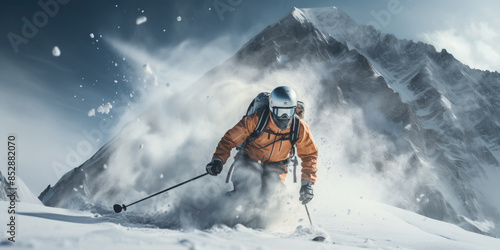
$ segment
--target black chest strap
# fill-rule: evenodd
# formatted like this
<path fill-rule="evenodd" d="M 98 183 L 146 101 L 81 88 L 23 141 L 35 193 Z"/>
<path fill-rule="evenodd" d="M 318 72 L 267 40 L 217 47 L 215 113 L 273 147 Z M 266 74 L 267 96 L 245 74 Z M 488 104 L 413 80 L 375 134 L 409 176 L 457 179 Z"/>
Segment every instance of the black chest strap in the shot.
<path fill-rule="evenodd" d="M 275 133 L 269 130 L 265 130 L 266 125 L 269 121 L 270 113 L 270 109 L 266 109 L 260 114 L 258 123 L 255 130 L 250 135 L 241 145 L 237 148 L 239 152 L 238 154 L 244 155 L 244 149 L 247 144 L 255 140 L 261 136 L 265 132 L 275 134 Z M 291 125 L 291 132 L 286 134 L 290 136 L 285 136 L 285 138 L 290 140 L 292 145 L 292 154 L 294 166 L 293 172 L 294 176 L 294 182 L 296 182 L 296 169 L 298 162 L 296 155 L 296 148 L 295 143 L 298 141 L 300 132 L 300 120 L 299 116 L 295 114 L 293 117 Z M 226 178 L 226 184 L 231 180 L 232 174 L 234 170 L 234 162 L 230 168 L 228 174 Z"/>

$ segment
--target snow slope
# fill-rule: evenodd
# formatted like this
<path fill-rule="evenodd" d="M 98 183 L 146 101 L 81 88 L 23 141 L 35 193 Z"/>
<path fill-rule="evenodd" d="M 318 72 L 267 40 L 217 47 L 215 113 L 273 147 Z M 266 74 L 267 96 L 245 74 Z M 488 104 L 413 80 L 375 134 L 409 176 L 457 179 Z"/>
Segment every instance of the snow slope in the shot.
<path fill-rule="evenodd" d="M 500 244 L 500 240 L 466 231 L 454 225 L 430 219 L 414 213 L 372 201 L 359 199 L 345 199 L 340 203 L 328 208 L 328 214 L 324 210 L 316 211 L 314 203 L 310 205 L 313 222 L 316 226 L 316 230 L 311 230 L 304 212 L 302 217 L 295 221 L 294 226 L 286 227 L 276 227 L 260 230 L 255 230 L 239 225 L 232 228 L 224 226 L 215 226 L 206 230 L 177 230 L 163 229 L 141 224 L 121 224 L 121 216 L 112 214 L 102 216 L 86 212 L 81 212 L 27 203 L 21 203 L 18 214 L 18 229 L 15 243 L 7 242 L 3 232 L 0 245 L 4 249 L 38 249 L 42 250 L 73 249 L 241 249 L 408 249 L 497 249 Z M 309 240 L 317 235 L 325 235 L 328 239 L 322 243 Z M 1 201 L 0 207 L 6 207 L 8 203 Z"/>

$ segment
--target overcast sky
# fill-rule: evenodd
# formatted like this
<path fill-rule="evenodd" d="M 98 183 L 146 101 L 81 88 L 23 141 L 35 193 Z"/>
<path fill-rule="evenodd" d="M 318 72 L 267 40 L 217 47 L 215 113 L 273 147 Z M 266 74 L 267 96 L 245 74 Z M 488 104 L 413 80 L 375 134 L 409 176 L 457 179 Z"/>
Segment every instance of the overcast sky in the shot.
<path fill-rule="evenodd" d="M 492 0 L 473 1 L 457 0 L 432 1 L 428 0 L 343 0 L 216 0 L 126 1 L 40 0 L 47 6 L 41 6 L 37 0 L 3 0 L 0 5 L 0 96 L 1 134 L 5 141 L 9 133 L 18 135 L 18 174 L 37 196 L 48 184 L 54 184 L 64 172 L 81 164 L 117 132 L 124 121 L 119 108 L 142 106 L 136 102 L 146 102 L 137 85 L 170 84 L 175 87 L 194 81 L 208 70 L 216 66 L 236 52 L 238 48 L 263 29 L 283 17 L 294 6 L 301 8 L 336 6 L 351 16 L 357 23 L 374 25 L 385 33 L 392 33 L 401 38 L 433 44 L 439 50 L 445 48 L 457 58 L 470 67 L 500 72 L 500 17 L 500 2 Z M 159 64 L 168 65 L 168 70 L 160 72 Z M 114 127 L 110 130 L 104 122 L 110 122 Z M 6 152 L 5 143 L 0 143 L 2 151 Z M 6 168 L 2 163 L 0 170 L 5 174 Z M 145 72 L 136 72 L 139 67 Z"/>

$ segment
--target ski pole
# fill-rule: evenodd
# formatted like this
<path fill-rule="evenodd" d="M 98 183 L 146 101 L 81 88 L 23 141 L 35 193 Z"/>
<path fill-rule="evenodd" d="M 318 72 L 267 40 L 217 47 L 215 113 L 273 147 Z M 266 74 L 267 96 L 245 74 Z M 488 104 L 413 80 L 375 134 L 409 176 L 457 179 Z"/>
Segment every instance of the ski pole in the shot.
<path fill-rule="evenodd" d="M 304 204 L 309 220 L 309 221 L 311 225 L 311 227 L 314 231 L 314 227 L 312 222 L 311 217 L 309 213 L 308 208 L 306 204 Z M 317 236 L 313 238 L 312 241 L 317 241 L 321 242 L 325 241 L 326 238 L 323 236 Z"/>
<path fill-rule="evenodd" d="M 306 204 L 304 204 L 307 214 L 308 218 L 312 228 L 314 228 L 311 218 L 310 214 L 308 210 L 308 208 Z"/>
<path fill-rule="evenodd" d="M 188 180 L 166 189 L 156 193 L 137 201 L 127 205 L 123 204 L 122 205 L 116 204 L 113 207 L 115 213 L 120 213 L 122 210 L 126 211 L 126 208 L 135 204 L 143 201 L 150 198 L 165 192 L 178 187 L 192 181 L 207 175 L 209 174 L 207 173 L 200 175 Z"/>

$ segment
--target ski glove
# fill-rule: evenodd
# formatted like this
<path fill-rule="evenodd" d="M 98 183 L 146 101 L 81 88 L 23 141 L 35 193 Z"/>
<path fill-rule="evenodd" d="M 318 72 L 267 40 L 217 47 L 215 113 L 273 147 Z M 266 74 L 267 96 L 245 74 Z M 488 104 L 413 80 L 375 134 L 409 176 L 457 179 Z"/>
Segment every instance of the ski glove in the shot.
<path fill-rule="evenodd" d="M 222 160 L 218 158 L 214 158 L 211 162 L 206 165 L 206 170 L 208 174 L 215 176 L 222 172 L 223 166 Z"/>
<path fill-rule="evenodd" d="M 300 195 L 299 199 L 304 205 L 311 201 L 314 195 L 312 185 L 314 184 L 310 181 L 304 180 L 302 180 L 302 186 L 300 190 Z"/>

